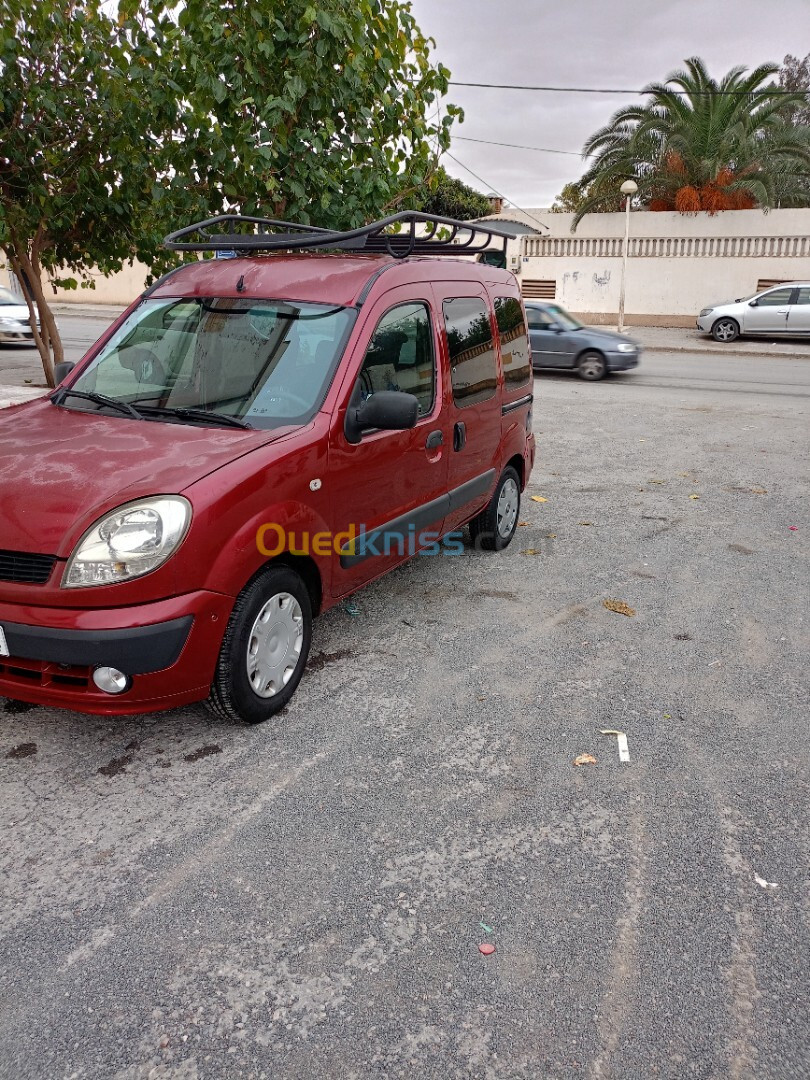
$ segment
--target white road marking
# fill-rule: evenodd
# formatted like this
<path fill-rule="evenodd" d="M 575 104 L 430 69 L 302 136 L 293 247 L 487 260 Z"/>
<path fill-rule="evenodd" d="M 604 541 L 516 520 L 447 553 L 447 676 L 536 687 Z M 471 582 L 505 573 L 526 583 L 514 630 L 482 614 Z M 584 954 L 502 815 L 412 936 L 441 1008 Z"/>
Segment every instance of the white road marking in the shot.
<path fill-rule="evenodd" d="M 629 762 L 630 758 L 627 738 L 625 732 L 611 729 L 606 730 L 601 730 L 600 733 L 604 735 L 615 735 L 617 738 L 620 762 Z"/>

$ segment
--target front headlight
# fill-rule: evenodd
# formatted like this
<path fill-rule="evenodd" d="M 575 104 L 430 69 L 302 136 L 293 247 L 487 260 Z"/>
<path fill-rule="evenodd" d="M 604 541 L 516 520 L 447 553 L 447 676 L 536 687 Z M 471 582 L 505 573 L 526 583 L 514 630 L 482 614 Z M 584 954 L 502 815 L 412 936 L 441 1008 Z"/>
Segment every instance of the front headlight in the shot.
<path fill-rule="evenodd" d="M 700 318 L 704 317 L 708 315 L 713 311 L 713 307 L 709 307 L 701 310 L 699 316 Z"/>
<path fill-rule="evenodd" d="M 159 496 L 149 499 L 139 500 L 120 507 L 106 515 L 85 533 L 67 564 L 62 583 L 62 587 L 84 587 L 116 583 L 129 580 L 151 572 L 171 556 L 186 535 L 191 519 L 191 505 L 185 498 L 178 496 Z"/>
<path fill-rule="evenodd" d="M 19 320 L 10 318 L 0 318 L 0 327 L 11 330 L 19 331 L 24 329 L 23 325 Z M 26 323 L 26 328 L 28 328 Z"/>
<path fill-rule="evenodd" d="M 621 343 L 616 346 L 618 353 L 634 353 L 638 350 L 635 345 L 631 343 Z"/>

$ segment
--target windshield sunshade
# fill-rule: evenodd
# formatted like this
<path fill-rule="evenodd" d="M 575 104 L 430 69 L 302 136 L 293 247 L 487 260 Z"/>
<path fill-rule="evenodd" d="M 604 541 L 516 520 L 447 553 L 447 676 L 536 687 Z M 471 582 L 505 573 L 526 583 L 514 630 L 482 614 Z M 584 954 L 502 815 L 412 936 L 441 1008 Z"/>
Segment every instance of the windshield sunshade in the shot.
<path fill-rule="evenodd" d="M 232 426 L 228 418 L 244 421 L 240 426 L 259 428 L 302 425 L 310 420 L 320 406 L 330 384 L 354 319 L 354 311 L 343 307 L 283 301 L 222 298 L 145 300 L 120 328 L 71 387 L 96 399 L 65 396 L 57 402 L 71 408 L 96 409 L 111 407 L 99 402 L 99 395 L 138 411 L 148 420 L 181 423 L 206 422 Z"/>

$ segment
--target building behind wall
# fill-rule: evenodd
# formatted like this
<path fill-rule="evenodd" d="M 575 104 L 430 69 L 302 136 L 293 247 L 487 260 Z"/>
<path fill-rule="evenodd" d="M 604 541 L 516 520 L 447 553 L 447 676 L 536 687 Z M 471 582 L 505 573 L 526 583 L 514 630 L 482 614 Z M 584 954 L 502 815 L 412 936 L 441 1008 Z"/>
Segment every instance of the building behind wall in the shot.
<path fill-rule="evenodd" d="M 810 280 L 810 209 L 782 209 L 769 211 L 726 211 L 713 216 L 703 213 L 685 216 L 675 212 L 631 212 L 626 288 L 626 322 L 630 324 L 692 326 L 701 307 L 749 295 L 760 289 L 783 281 Z M 612 325 L 617 321 L 625 225 L 624 213 L 586 215 L 575 232 L 571 233 L 572 214 L 553 214 L 543 210 L 518 211 L 507 207 L 501 215 L 548 227 L 541 235 L 526 235 L 510 244 L 510 264 L 519 274 L 524 298 L 554 299 L 587 322 Z"/>

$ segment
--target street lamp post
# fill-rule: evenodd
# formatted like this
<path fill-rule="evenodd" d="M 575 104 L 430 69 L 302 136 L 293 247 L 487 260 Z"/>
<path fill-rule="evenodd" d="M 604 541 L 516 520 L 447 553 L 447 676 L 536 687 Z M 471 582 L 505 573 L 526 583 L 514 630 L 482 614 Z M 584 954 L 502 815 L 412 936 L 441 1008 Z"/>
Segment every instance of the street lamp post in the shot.
<path fill-rule="evenodd" d="M 626 196 L 625 203 L 625 230 L 620 288 L 618 323 L 618 330 L 621 334 L 624 330 L 625 292 L 626 273 L 629 244 L 630 214 L 630 205 L 632 196 L 638 191 L 638 186 L 634 180 L 627 180 L 621 185 L 620 192 Z"/>

